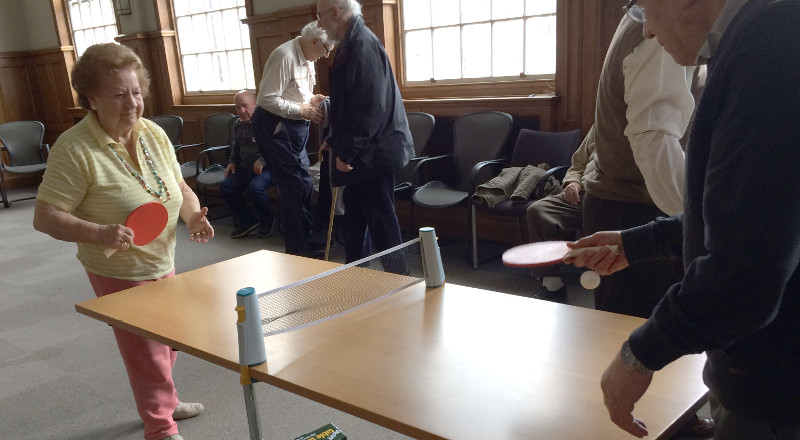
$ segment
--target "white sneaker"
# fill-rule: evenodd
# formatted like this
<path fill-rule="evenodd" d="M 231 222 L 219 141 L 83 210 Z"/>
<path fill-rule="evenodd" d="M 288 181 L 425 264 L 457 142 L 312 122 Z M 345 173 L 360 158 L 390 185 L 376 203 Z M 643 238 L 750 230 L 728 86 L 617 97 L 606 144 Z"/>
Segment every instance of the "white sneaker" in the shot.
<path fill-rule="evenodd" d="M 195 417 L 204 411 L 204 406 L 200 403 L 187 403 L 179 402 L 174 411 L 172 416 L 174 421 L 187 419 Z"/>
<path fill-rule="evenodd" d="M 159 440 L 184 440 L 181 435 L 178 434 L 174 434 L 167 437 L 165 437 Z"/>

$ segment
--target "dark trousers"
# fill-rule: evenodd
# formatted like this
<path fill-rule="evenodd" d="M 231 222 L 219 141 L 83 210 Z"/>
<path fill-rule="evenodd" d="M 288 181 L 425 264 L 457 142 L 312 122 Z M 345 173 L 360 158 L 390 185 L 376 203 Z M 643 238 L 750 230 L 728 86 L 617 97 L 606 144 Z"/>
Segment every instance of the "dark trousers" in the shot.
<path fill-rule="evenodd" d="M 305 147 L 309 132 L 309 121 L 285 119 L 257 107 L 251 118 L 254 133 L 261 155 L 269 164 L 280 194 L 282 230 L 284 234 L 286 253 L 306 256 L 309 252 L 308 240 L 311 230 L 310 200 L 313 188 L 309 167 L 309 161 Z"/>
<path fill-rule="evenodd" d="M 251 165 L 246 167 L 237 167 L 235 173 L 229 175 L 219 186 L 220 195 L 228 206 L 237 228 L 245 228 L 257 222 L 261 224 L 261 228 L 270 228 L 272 220 L 269 198 L 267 191 L 274 181 L 270 170 L 264 168 L 260 174 L 256 174 Z M 243 196 L 245 191 L 255 207 L 255 213 L 246 205 Z"/>
<path fill-rule="evenodd" d="M 683 266 L 681 258 L 676 260 L 645 262 L 632 265 L 609 276 L 602 277 L 601 283 L 594 291 L 596 309 L 646 318 L 650 316 L 654 307 L 662 298 L 670 286 L 680 281 L 683 276 Z M 583 206 L 583 231 L 587 236 L 599 231 L 609 231 L 625 229 L 645 224 L 665 214 L 653 205 L 605 200 L 586 194 Z"/>
<path fill-rule="evenodd" d="M 345 206 L 345 221 L 346 263 L 352 262 L 371 255 L 370 242 L 377 252 L 399 245 L 402 241 L 399 223 L 395 212 L 394 187 L 394 176 L 391 172 L 365 182 L 346 184 L 343 193 L 343 199 Z M 403 272 L 400 270 L 392 270 L 387 267 L 391 272 Z"/>

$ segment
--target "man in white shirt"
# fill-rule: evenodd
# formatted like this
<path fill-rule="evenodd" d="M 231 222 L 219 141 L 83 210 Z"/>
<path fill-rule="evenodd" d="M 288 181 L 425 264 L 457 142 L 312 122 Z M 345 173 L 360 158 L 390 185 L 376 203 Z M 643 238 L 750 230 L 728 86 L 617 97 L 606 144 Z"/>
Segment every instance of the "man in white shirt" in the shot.
<path fill-rule="evenodd" d="M 596 173 L 584 182 L 586 197 L 584 202 L 583 232 L 588 235 L 601 230 L 614 230 L 641 225 L 661 216 L 671 215 L 683 209 L 684 153 L 681 141 L 689 125 L 695 106 L 692 84 L 698 68 L 679 66 L 656 41 L 643 38 L 642 25 L 624 15 L 609 46 L 598 87 L 595 117 L 595 130 L 591 131 L 596 150 Z M 595 289 L 595 305 L 597 309 L 647 318 L 668 287 L 682 278 L 682 263 L 678 261 L 645 263 L 633 270 L 621 272 L 603 278 L 599 287 Z"/>
<path fill-rule="evenodd" d="M 310 201 L 312 190 L 312 182 L 309 170 L 309 161 L 305 147 L 308 138 L 310 121 L 318 122 L 322 116 L 318 106 L 325 96 L 314 94 L 315 76 L 314 62 L 323 57 L 327 58 L 333 45 L 328 42 L 327 33 L 318 27 L 316 21 L 304 26 L 300 36 L 277 47 L 270 55 L 264 67 L 257 98 L 257 107 L 252 116 L 253 130 L 261 154 L 270 166 L 281 196 L 281 218 L 287 254 L 308 255 L 311 229 Z"/>

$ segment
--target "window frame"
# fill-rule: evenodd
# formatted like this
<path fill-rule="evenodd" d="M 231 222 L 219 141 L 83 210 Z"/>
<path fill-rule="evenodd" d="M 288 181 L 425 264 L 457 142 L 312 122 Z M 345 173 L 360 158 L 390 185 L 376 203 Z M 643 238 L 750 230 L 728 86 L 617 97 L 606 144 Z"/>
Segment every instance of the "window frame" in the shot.
<path fill-rule="evenodd" d="M 184 55 L 181 51 L 180 38 L 178 31 L 178 16 L 176 18 L 174 0 L 160 0 L 166 1 L 171 25 L 174 32 L 174 39 L 177 68 L 180 78 L 180 82 L 179 87 L 183 105 L 228 105 L 228 103 L 232 103 L 233 97 L 238 91 L 243 89 L 196 91 L 187 91 L 183 60 Z M 239 21 L 247 30 L 249 47 L 235 50 L 250 50 L 250 62 L 253 63 L 253 58 L 252 35 L 250 35 L 250 27 L 239 17 Z M 244 0 L 244 4 L 235 8 L 244 8 L 245 15 L 245 19 L 249 17 L 252 7 L 251 0 Z M 258 78 L 255 77 L 255 66 L 253 66 L 254 91 L 258 86 Z M 227 49 L 222 52 L 230 52 Z"/>
<path fill-rule="evenodd" d="M 70 44 L 73 48 L 76 59 L 81 55 L 78 53 L 78 49 L 75 38 L 75 30 L 72 21 L 72 16 L 70 8 L 70 0 L 62 0 L 63 9 L 66 22 L 68 36 Z M 116 39 L 120 34 L 120 29 L 121 25 L 119 16 L 117 12 L 117 8 L 114 0 L 108 0 L 111 4 L 112 10 L 114 14 L 114 25 L 116 29 L 116 36 L 112 42 L 117 42 Z"/>
<path fill-rule="evenodd" d="M 555 91 L 558 66 L 558 51 L 556 47 L 556 54 L 555 71 L 551 74 L 524 75 L 525 77 L 506 76 L 502 77 L 464 78 L 436 80 L 430 81 L 408 81 L 406 74 L 405 37 L 406 31 L 404 25 L 404 0 L 397 0 L 398 7 L 395 19 L 397 40 L 397 70 L 396 74 L 404 99 L 424 99 L 434 97 L 452 97 L 469 98 L 473 97 L 553 95 Z M 561 11 L 557 1 L 555 14 L 556 24 L 556 46 L 558 45 L 558 30 L 559 22 L 558 17 Z M 511 20 L 508 18 L 486 20 L 487 24 Z M 464 27 L 464 23 L 460 22 L 453 26 Z M 429 26 L 430 30 L 443 26 Z"/>

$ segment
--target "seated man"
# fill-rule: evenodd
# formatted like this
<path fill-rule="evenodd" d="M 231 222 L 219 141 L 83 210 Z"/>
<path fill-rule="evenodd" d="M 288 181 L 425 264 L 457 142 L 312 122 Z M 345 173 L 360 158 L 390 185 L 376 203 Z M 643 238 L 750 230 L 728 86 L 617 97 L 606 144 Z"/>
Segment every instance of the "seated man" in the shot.
<path fill-rule="evenodd" d="M 582 224 L 583 178 L 596 172 L 594 161 L 595 156 L 594 145 L 590 140 L 594 138 L 588 135 L 572 156 L 572 164 L 565 176 L 562 183 L 563 191 L 556 195 L 548 196 L 536 201 L 527 208 L 526 217 L 531 242 L 558 240 L 575 240 L 580 238 Z M 566 287 L 560 277 L 558 264 L 536 269 L 535 274 L 542 277 L 542 285 L 539 291 L 533 295 L 534 298 L 558 302 L 565 302 L 567 298 Z M 590 130 L 594 130 L 594 125 Z"/>
<path fill-rule="evenodd" d="M 270 212 L 267 188 L 275 183 L 272 174 L 261 155 L 254 137 L 250 120 L 256 104 L 256 94 L 249 90 L 242 90 L 235 95 L 234 102 L 239 119 L 234 125 L 234 138 L 229 163 L 226 168 L 224 181 L 220 184 L 220 194 L 229 208 L 236 228 L 231 234 L 231 238 L 243 237 L 258 229 L 258 238 L 272 235 L 277 220 Z M 255 208 L 255 212 L 246 204 L 242 195 L 246 191 Z"/>

